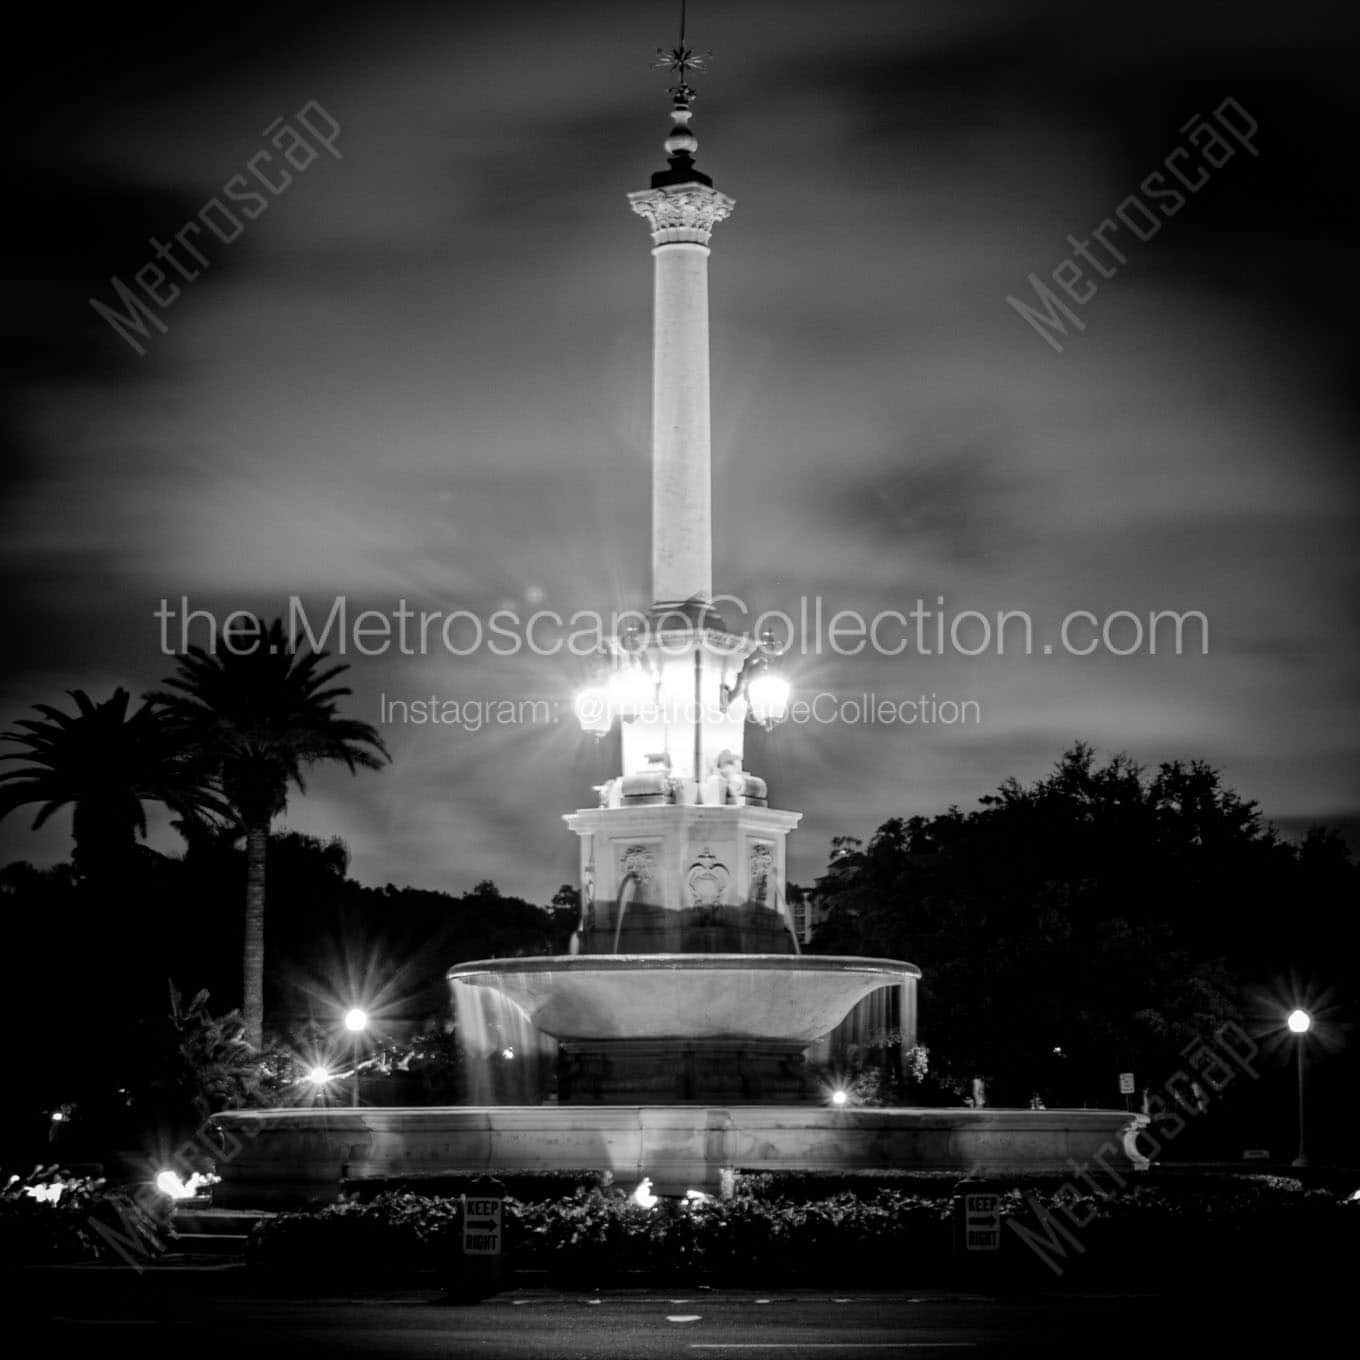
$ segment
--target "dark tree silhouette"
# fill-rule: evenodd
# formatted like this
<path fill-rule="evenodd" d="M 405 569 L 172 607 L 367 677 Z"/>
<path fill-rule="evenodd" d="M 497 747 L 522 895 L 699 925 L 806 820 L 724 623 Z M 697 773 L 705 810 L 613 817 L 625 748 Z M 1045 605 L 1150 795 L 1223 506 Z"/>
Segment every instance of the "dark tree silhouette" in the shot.
<path fill-rule="evenodd" d="M 170 809 L 186 825 L 198 824 L 205 815 L 231 816 L 212 777 L 211 764 L 180 743 L 161 706 L 150 700 L 129 715 L 131 695 L 120 687 L 106 700 L 96 703 L 82 690 L 69 691 L 77 709 L 73 715 L 46 704 L 34 705 L 42 719 L 21 719 L 1 738 L 25 749 L 4 754 L 0 759 L 25 761 L 24 767 L 0 773 L 0 817 L 23 805 L 40 804 L 33 826 L 36 830 L 63 807 L 72 807 L 73 861 L 83 877 L 107 882 L 126 870 L 140 840 L 147 835 L 146 803 L 158 803 Z"/>
<path fill-rule="evenodd" d="M 248 1041 L 258 1048 L 262 1042 L 264 998 L 264 925 L 267 847 L 271 823 L 285 810 L 290 784 L 305 793 L 303 768 L 319 762 L 342 762 L 352 771 L 378 768 L 389 758 L 377 731 L 368 723 L 339 716 L 337 704 L 352 691 L 331 683 L 349 667 L 341 665 L 323 669 L 326 653 L 294 651 L 279 619 L 270 625 L 257 618 L 255 626 L 216 638 L 212 652 L 194 646 L 180 660 L 177 674 L 165 682 L 168 690 L 150 696 L 164 705 L 171 724 L 188 749 L 211 759 L 246 841 L 247 856 L 242 1009 Z"/>
<path fill-rule="evenodd" d="M 1344 908 L 1358 877 L 1337 840 L 1318 834 L 1302 848 L 1283 843 L 1255 807 L 1224 786 L 1217 772 L 1202 762 L 1170 762 L 1150 774 L 1122 755 L 1098 765 L 1089 746 L 1076 745 L 1048 776 L 1027 787 L 1009 779 L 975 811 L 890 820 L 864 845 L 842 837 L 815 892 L 825 918 L 811 945 L 815 951 L 909 958 L 924 970 L 920 1036 L 931 1048 L 933 1070 L 960 1091 L 972 1075 L 985 1075 L 1004 1102 L 1023 1104 L 1035 1090 L 1048 1102 L 1109 1102 L 1118 1070 L 1170 1073 L 1181 1047 L 1231 1017 L 1249 1023 L 1251 985 L 1294 967 L 1336 978 L 1354 955 L 1354 911 Z"/>

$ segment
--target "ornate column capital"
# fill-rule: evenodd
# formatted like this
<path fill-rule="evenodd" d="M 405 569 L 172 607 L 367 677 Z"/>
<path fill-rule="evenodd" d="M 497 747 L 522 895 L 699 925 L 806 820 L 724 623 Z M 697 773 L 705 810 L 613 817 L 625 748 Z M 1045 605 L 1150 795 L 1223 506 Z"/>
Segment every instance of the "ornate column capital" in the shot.
<path fill-rule="evenodd" d="M 628 196 L 632 210 L 647 220 L 655 244 L 660 245 L 683 242 L 708 245 L 714 225 L 729 217 L 735 205 L 734 200 L 709 186 L 696 182 L 675 186 L 656 187 L 632 193 Z"/>

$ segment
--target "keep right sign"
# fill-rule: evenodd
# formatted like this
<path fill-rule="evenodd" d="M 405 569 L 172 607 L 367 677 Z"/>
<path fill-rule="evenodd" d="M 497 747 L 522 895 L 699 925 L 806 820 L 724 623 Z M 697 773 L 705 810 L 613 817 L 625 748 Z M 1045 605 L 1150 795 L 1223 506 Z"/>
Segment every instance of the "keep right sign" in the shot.
<path fill-rule="evenodd" d="M 498 1255 L 502 1252 L 503 1222 L 503 1201 L 498 1198 L 480 1198 L 464 1197 L 463 1236 L 463 1251 L 465 1255 Z"/>

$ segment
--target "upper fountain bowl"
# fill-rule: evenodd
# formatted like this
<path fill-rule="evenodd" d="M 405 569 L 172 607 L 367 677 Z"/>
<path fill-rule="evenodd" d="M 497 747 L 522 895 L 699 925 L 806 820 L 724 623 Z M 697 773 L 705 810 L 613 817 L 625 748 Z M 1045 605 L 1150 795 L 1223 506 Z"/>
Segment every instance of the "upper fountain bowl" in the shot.
<path fill-rule="evenodd" d="M 512 1000 L 538 1029 L 555 1039 L 569 1041 L 650 1040 L 735 1040 L 807 1046 L 831 1032 L 861 999 L 877 989 L 919 978 L 920 970 L 910 963 L 875 958 L 742 954 L 680 955 L 585 955 L 487 960 L 460 964 L 449 970 L 450 983 L 489 988 Z"/>

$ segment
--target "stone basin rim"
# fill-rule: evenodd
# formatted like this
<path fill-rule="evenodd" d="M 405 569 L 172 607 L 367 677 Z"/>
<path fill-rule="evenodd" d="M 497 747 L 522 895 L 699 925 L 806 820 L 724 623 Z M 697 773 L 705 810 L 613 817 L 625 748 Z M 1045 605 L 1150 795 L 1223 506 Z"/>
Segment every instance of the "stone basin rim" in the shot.
<path fill-rule="evenodd" d="M 764 954 L 589 954 L 577 955 L 495 958 L 460 963 L 450 968 L 445 976 L 452 981 L 473 982 L 473 975 L 492 973 L 596 973 L 600 972 L 731 971 L 802 973 L 863 973 L 920 978 L 921 970 L 916 965 L 900 960 L 852 956 Z"/>
<path fill-rule="evenodd" d="M 1093 1127 L 1121 1118 L 1145 1128 L 1149 1117 L 1138 1112 L 1098 1108 L 1054 1108 L 1037 1111 L 1025 1107 L 989 1106 L 982 1109 L 948 1106 L 827 1107 L 805 1104 L 750 1105 L 694 1101 L 689 1103 L 568 1106 L 547 1105 L 339 1106 L 293 1106 L 232 1109 L 213 1113 L 210 1122 L 228 1124 L 292 1123 L 358 1127 L 399 1123 L 444 1122 L 553 1126 L 577 1124 L 606 1127 L 651 1119 L 660 1123 L 679 1119 L 688 1127 L 702 1114 L 727 1116 L 733 1124 L 760 1127 L 788 1124 L 836 1129 L 867 1125 L 916 1122 L 926 1126 L 1008 1125 L 1031 1130 L 1059 1127 Z"/>

